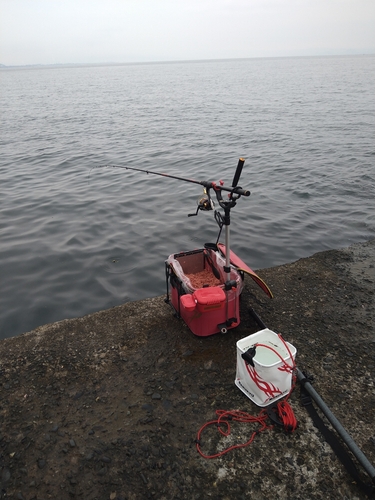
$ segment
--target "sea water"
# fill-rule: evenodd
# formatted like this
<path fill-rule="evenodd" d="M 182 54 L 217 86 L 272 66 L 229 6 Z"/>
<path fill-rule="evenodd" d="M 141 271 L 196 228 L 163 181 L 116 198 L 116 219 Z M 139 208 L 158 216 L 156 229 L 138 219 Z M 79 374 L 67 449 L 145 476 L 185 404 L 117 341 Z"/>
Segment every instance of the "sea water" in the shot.
<path fill-rule="evenodd" d="M 342 247 L 374 237 L 375 115 L 375 56 L 349 56 L 341 57 L 281 58 L 129 65 L 19 68 L 1 68 L 0 196 L 0 338 L 11 337 L 49 322 L 78 316 L 165 292 L 164 261 L 170 254 L 200 248 L 206 242 L 216 242 L 218 228 L 212 212 L 200 212 L 197 217 L 186 217 L 195 211 L 203 190 L 199 185 L 128 170 L 102 167 L 112 165 L 135 167 L 198 180 L 223 181 L 230 186 L 239 156 L 246 159 L 239 185 L 252 192 L 249 198 L 242 197 L 231 211 L 231 248 L 253 269 L 279 265 L 326 249 Z"/>

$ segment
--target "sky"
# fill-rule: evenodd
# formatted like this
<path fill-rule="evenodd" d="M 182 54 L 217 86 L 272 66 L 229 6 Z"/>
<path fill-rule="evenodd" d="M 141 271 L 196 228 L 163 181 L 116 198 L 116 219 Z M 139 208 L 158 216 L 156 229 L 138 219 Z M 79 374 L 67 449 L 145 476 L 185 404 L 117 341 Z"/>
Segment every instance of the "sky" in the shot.
<path fill-rule="evenodd" d="M 375 53 L 375 0 L 0 0 L 0 64 L 12 65 L 88 63 L 120 63 L 268 57 L 326 55 L 364 54 Z"/>

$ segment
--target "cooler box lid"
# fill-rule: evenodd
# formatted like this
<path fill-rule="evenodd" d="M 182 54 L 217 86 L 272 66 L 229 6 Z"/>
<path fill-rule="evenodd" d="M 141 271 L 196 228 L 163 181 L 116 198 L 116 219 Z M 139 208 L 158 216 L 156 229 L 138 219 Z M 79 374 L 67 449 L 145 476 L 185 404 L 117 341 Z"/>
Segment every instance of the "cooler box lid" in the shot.
<path fill-rule="evenodd" d="M 203 305 L 209 305 L 218 304 L 224 302 L 226 298 L 225 293 L 221 287 L 205 287 L 207 288 L 202 288 L 195 291 L 193 295 L 198 304 Z"/>

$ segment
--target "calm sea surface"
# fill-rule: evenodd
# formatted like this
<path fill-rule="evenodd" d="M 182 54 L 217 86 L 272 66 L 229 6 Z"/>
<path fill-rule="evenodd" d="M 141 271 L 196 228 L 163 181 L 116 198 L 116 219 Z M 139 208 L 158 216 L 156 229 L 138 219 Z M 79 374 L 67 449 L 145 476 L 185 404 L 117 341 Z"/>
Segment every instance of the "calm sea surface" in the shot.
<path fill-rule="evenodd" d="M 1 70 L 0 245 L 0 339 L 17 335 L 46 323 L 79 316 L 127 302 L 165 293 L 164 261 L 171 253 L 200 247 L 204 242 L 216 240 L 218 228 L 211 212 L 188 218 L 203 190 L 198 185 L 128 170 L 97 167 L 115 165 L 142 168 L 194 179 L 231 182 L 239 157 L 247 158 L 239 185 L 252 191 L 250 198 L 241 198 L 231 214 L 231 248 L 254 269 L 280 265 L 325 249 L 338 248 L 375 237 L 375 92 L 375 56 L 346 57 L 287 58 L 137 65 Z"/>

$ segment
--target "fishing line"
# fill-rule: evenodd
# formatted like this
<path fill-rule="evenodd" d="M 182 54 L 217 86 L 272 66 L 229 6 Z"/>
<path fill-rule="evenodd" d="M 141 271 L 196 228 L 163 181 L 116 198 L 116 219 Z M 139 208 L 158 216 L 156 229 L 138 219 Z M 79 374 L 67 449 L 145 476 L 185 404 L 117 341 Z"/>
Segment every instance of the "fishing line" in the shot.
<path fill-rule="evenodd" d="M 119 166 L 101 165 L 103 166 L 94 166 L 90 168 L 88 175 L 88 185 L 90 185 L 90 178 L 92 170 L 97 169 L 115 168 L 123 168 Z"/>

